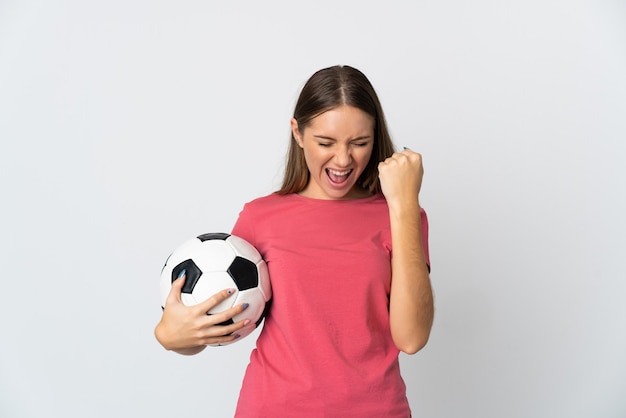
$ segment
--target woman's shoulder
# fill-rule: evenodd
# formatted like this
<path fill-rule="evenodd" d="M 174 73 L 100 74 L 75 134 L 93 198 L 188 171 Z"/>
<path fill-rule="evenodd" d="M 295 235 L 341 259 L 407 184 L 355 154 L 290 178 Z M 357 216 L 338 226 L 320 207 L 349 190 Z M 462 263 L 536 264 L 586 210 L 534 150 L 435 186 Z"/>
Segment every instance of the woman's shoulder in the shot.
<path fill-rule="evenodd" d="M 267 195 L 261 196 L 247 202 L 244 206 L 244 210 L 257 212 L 272 211 L 276 210 L 277 207 L 285 204 L 291 200 L 291 195 L 282 195 L 274 192 Z"/>
<path fill-rule="evenodd" d="M 263 196 L 257 197 L 247 202 L 246 205 L 259 206 L 263 206 L 276 204 L 284 201 L 288 200 L 290 195 L 282 195 L 275 192 L 271 193 Z"/>

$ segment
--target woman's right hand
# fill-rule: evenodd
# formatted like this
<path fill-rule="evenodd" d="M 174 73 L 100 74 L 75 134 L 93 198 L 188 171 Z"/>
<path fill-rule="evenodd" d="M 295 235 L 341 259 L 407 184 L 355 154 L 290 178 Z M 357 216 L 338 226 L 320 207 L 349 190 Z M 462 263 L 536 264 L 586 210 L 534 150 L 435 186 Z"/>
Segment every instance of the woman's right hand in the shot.
<path fill-rule="evenodd" d="M 181 298 L 181 293 L 185 278 L 184 274 L 172 283 L 171 289 L 166 301 L 162 317 L 155 329 L 155 335 L 158 341 L 165 349 L 188 355 L 195 354 L 201 351 L 208 345 L 214 345 L 230 342 L 238 338 L 237 331 L 250 324 L 250 320 L 244 320 L 228 325 L 217 325 L 242 312 L 247 306 L 241 304 L 216 314 L 207 315 L 208 311 L 232 295 L 235 289 L 226 289 L 215 294 L 199 304 L 191 306 L 184 305 Z"/>

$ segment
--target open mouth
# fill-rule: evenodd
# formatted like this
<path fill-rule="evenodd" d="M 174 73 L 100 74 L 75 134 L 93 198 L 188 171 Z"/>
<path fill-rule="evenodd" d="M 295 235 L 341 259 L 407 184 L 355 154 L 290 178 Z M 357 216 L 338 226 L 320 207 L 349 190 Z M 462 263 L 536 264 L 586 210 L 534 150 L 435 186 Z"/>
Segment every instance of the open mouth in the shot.
<path fill-rule="evenodd" d="M 344 170 L 339 170 L 331 169 L 327 168 L 325 171 L 331 183 L 338 185 L 344 184 L 348 179 L 353 170 L 354 169 Z"/>

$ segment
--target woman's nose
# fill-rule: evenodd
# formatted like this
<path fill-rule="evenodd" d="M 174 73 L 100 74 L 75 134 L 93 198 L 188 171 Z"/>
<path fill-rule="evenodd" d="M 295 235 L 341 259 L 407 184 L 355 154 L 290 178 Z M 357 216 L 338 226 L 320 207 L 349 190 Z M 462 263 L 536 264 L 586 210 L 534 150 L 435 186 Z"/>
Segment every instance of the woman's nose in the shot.
<path fill-rule="evenodd" d="M 340 167 L 344 167 L 349 165 L 351 163 L 352 159 L 349 147 L 339 147 L 335 156 L 336 158 L 337 163 Z"/>

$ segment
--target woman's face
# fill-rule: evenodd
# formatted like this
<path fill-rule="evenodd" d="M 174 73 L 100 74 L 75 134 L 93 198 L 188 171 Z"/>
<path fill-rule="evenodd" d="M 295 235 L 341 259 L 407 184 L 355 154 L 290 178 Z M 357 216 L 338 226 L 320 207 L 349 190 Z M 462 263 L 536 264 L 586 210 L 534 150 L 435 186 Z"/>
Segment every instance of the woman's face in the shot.
<path fill-rule="evenodd" d="M 367 192 L 356 185 L 357 180 L 365 169 L 371 157 L 374 140 L 374 129 L 375 121 L 370 115 L 355 107 L 343 105 L 325 112 L 314 118 L 303 131 L 299 131 L 297 121 L 292 119 L 291 124 L 294 137 L 303 151 L 310 175 L 309 183 L 300 194 L 307 197 L 330 200 L 347 199 L 354 199 L 367 196 Z"/>

